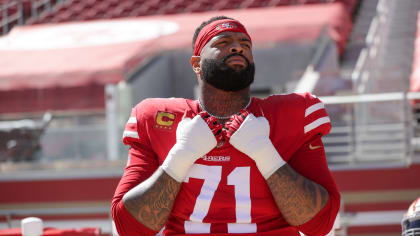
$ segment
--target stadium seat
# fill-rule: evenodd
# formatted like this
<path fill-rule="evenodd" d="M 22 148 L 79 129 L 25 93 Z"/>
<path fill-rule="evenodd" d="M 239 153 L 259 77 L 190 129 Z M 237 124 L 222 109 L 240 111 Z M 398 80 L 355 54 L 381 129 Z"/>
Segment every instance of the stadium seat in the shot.
<path fill-rule="evenodd" d="M 55 22 L 58 22 L 56 21 L 55 21 L 56 15 L 55 15 L 49 14 L 51 15 L 44 16 L 43 19 L 42 23 Z"/>
<path fill-rule="evenodd" d="M 292 5 L 294 1 L 292 0 L 271 0 L 268 5 L 268 6 L 272 7 L 270 6 L 285 6 Z"/>
<path fill-rule="evenodd" d="M 85 20 L 93 20 L 97 19 L 104 18 L 103 15 L 104 15 L 104 11 L 96 10 L 90 10 L 88 11 L 82 15 L 84 21 Z"/>
<path fill-rule="evenodd" d="M 187 5 L 186 11 L 189 12 L 203 12 L 208 11 L 212 8 L 213 4 L 209 2 L 199 1 L 195 1 L 197 2 L 194 2 L 188 6 Z"/>
<path fill-rule="evenodd" d="M 237 1 L 233 0 L 235 1 L 220 1 L 216 2 L 213 6 L 213 10 L 222 10 L 235 9 L 240 8 L 242 1 Z"/>
<path fill-rule="evenodd" d="M 31 15 L 32 5 L 32 1 L 30 0 L 24 0 L 22 1 L 23 5 L 23 9 L 25 17 L 26 18 L 30 16 Z"/>
<path fill-rule="evenodd" d="M 326 1 L 318 0 L 295 0 L 296 4 L 318 4 Z"/>
<path fill-rule="evenodd" d="M 170 0 L 153 0 L 151 1 L 147 1 L 146 4 L 150 6 L 152 6 L 157 9 L 155 10 L 158 11 L 160 9 L 165 8 L 170 2 Z"/>
<path fill-rule="evenodd" d="M 171 0 L 162 8 L 156 13 L 161 14 L 173 14 L 185 12 L 187 7 L 190 3 L 190 2 L 182 0 Z"/>
<path fill-rule="evenodd" d="M 250 8 L 265 7 L 269 5 L 270 0 L 246 0 L 240 5 L 242 9 L 243 8 Z"/>
<path fill-rule="evenodd" d="M 342 2 L 349 10 L 349 12 L 353 11 L 354 7 L 359 0 L 233 0 L 229 1 L 221 0 L 141 0 L 73 0 L 57 8 L 52 12 L 45 14 L 38 19 L 31 19 L 27 24 L 32 24 L 54 22 L 63 22 L 75 20 L 79 21 L 87 20 L 117 18 L 150 15 L 161 14 L 159 15 L 170 14 L 188 13 L 235 9 L 252 8 L 275 7 L 292 5 L 315 4 L 322 4 L 334 2 Z M 30 8 L 28 4 L 35 0 L 24 0 L 26 9 Z M 5 0 L 0 0 L 0 2 L 8 2 Z"/>

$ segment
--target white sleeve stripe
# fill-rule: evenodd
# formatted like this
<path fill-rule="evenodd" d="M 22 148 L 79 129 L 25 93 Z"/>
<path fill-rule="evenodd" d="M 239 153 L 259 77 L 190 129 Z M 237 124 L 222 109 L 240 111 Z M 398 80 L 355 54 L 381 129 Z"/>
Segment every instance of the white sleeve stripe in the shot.
<path fill-rule="evenodd" d="M 129 137 L 134 138 L 140 139 L 139 138 L 139 136 L 137 132 L 133 131 L 124 131 L 123 134 L 123 138 Z"/>
<path fill-rule="evenodd" d="M 304 127 L 304 133 L 307 133 L 312 130 L 318 127 L 323 124 L 327 123 L 331 122 L 330 121 L 329 117 L 321 117 L 323 118 L 318 118 L 318 119 L 309 124 Z"/>
<path fill-rule="evenodd" d="M 130 117 L 127 122 L 127 124 L 132 124 L 132 123 L 136 124 L 137 122 L 137 118 L 135 117 Z"/>
<path fill-rule="evenodd" d="M 306 117 L 312 113 L 318 110 L 323 109 L 324 109 L 324 104 L 320 102 L 321 103 L 317 103 L 307 108 L 305 112 L 305 117 Z"/>

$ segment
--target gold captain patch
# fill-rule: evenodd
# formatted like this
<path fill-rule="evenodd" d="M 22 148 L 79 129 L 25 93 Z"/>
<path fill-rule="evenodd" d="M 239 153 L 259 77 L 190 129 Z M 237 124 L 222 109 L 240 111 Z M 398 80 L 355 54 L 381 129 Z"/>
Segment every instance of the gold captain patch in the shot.
<path fill-rule="evenodd" d="M 155 124 L 155 128 L 171 131 L 173 128 L 174 123 L 176 116 L 174 113 L 166 112 L 162 111 L 158 111 L 156 117 Z"/>

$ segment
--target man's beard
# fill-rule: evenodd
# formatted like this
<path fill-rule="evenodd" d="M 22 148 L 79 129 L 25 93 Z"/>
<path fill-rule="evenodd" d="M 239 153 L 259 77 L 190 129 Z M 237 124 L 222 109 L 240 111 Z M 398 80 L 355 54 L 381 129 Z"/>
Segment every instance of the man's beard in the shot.
<path fill-rule="evenodd" d="M 202 65 L 202 74 L 204 81 L 217 88 L 226 91 L 233 92 L 241 90 L 248 87 L 253 83 L 254 79 L 255 71 L 255 67 L 254 63 L 250 63 L 248 59 L 244 56 L 240 54 L 235 53 L 227 56 L 222 59 L 204 59 Z M 245 68 L 240 70 L 236 70 L 228 66 L 226 63 L 226 61 L 233 56 L 240 56 L 246 60 L 247 64 Z"/>

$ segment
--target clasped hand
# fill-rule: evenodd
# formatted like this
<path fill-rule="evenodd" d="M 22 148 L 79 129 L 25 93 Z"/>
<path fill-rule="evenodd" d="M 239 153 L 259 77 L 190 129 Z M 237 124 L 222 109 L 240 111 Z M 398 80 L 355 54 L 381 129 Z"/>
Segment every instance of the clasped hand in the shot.
<path fill-rule="evenodd" d="M 285 163 L 276 150 L 269 138 L 270 128 L 269 123 L 265 117 L 256 117 L 252 114 L 242 109 L 238 114 L 232 115 L 229 120 L 223 124 L 219 122 L 215 117 L 211 116 L 206 112 L 201 112 L 192 118 L 193 114 L 191 111 L 187 111 L 178 126 L 176 133 L 176 143 L 169 152 L 162 166 L 163 170 L 180 183 L 183 181 L 189 169 L 197 159 L 205 155 L 218 145 L 228 141 L 234 147 L 254 160 L 263 177 L 267 179 L 279 168 Z"/>

